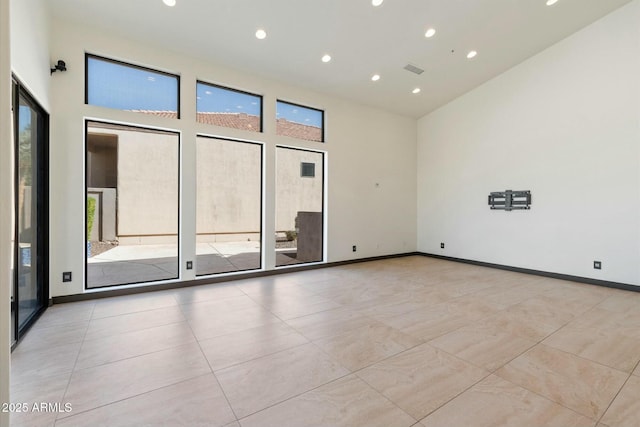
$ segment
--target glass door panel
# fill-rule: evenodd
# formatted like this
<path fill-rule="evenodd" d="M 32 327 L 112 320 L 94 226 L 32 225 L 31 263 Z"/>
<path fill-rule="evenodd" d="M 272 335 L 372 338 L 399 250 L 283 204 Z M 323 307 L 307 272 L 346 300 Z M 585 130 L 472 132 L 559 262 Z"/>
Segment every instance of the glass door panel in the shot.
<path fill-rule="evenodd" d="M 45 309 L 48 292 L 48 275 L 47 271 L 48 259 L 47 247 L 48 243 L 48 186 L 47 171 L 48 117 L 44 111 L 35 101 L 18 83 L 14 83 L 14 101 L 13 108 L 15 128 L 15 207 L 14 226 L 15 230 L 14 245 L 14 285 L 12 295 L 12 310 L 14 326 L 14 340 L 22 335 L 37 316 Z"/>

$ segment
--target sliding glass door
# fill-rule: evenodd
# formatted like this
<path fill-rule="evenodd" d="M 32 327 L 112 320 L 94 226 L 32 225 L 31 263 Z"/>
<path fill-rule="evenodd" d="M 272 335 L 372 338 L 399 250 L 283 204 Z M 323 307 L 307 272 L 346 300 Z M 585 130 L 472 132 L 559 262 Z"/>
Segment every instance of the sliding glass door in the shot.
<path fill-rule="evenodd" d="M 14 319 L 14 340 L 18 339 L 35 319 L 45 308 L 48 297 L 48 122 L 47 114 L 16 80 L 13 86 L 13 102 L 15 149 L 15 210 L 14 225 L 15 229 L 14 246 L 14 280 L 12 308 Z"/>

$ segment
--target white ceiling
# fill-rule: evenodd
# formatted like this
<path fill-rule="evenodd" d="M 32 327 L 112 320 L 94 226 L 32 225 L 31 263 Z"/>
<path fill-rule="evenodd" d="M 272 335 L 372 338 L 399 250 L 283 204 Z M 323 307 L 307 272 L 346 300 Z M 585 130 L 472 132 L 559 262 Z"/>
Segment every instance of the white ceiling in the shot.
<path fill-rule="evenodd" d="M 554 6 L 545 6 L 546 0 L 385 0 L 381 7 L 373 7 L 370 0 L 178 0 L 174 8 L 166 7 L 161 0 L 48 0 L 55 15 L 116 32 L 131 39 L 153 44 L 276 80 L 330 94 L 412 117 L 420 117 L 546 48 L 631 0 L 559 0 Z M 419 76 L 402 69 L 408 62 L 427 70 Z M 268 34 L 266 40 L 257 40 L 254 35 L 257 28 L 264 28 Z M 431 40 L 424 37 L 425 29 L 434 27 L 438 32 Z M 465 59 L 468 50 L 478 50 L 478 56 L 472 60 Z M 326 52 L 334 59 L 325 65 L 320 59 Z M 376 72 L 383 77 L 375 84 L 369 78 Z M 410 92 L 418 86 L 422 91 L 417 96 Z"/>

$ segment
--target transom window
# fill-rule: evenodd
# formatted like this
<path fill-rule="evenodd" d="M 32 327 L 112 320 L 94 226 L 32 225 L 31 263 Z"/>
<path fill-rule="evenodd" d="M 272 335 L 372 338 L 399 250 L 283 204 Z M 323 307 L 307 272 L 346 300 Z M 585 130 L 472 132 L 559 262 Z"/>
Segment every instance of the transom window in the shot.
<path fill-rule="evenodd" d="M 258 95 L 197 81 L 197 122 L 201 123 L 214 125 L 257 132 L 262 132 L 262 97 Z"/>
<path fill-rule="evenodd" d="M 179 118 L 179 76 L 88 54 L 86 54 L 86 83 L 85 104 L 161 116 L 169 118 Z"/>
<path fill-rule="evenodd" d="M 320 142 L 324 142 L 324 111 L 282 101 L 277 101 L 277 117 L 276 134 L 300 139 Z"/>

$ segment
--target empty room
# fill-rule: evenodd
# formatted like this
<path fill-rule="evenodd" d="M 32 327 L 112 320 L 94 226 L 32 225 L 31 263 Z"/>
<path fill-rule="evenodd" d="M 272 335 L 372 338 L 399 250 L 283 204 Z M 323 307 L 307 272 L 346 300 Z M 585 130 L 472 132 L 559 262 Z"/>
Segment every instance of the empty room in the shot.
<path fill-rule="evenodd" d="M 111 0 L 0 0 L 0 427 L 144 426 L 233 427 L 496 427 L 636 427 L 640 418 L 640 133 L 640 0 Z"/>

